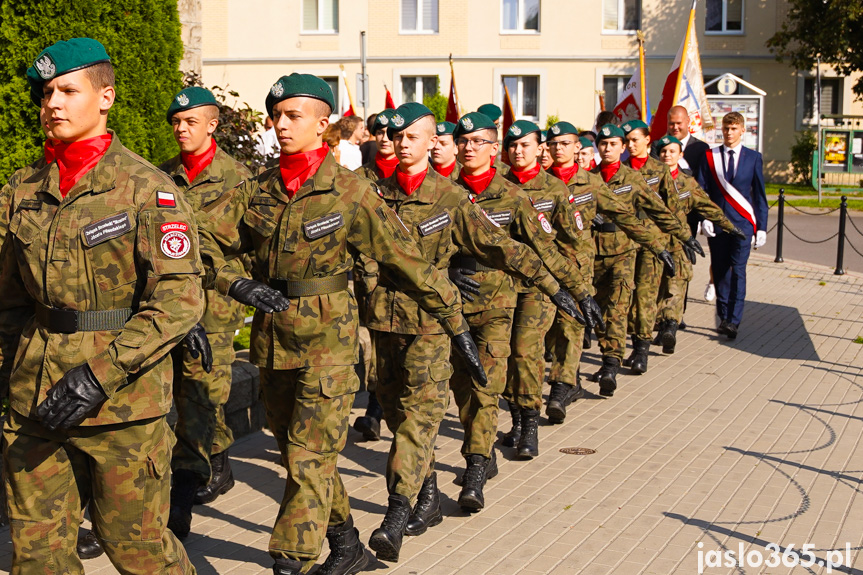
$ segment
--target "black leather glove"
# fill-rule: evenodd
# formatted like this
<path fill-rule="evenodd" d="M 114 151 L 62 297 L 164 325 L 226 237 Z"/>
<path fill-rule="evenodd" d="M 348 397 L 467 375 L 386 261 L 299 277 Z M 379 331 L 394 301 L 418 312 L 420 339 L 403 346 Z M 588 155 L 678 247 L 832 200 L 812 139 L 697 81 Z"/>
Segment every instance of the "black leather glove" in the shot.
<path fill-rule="evenodd" d="M 600 331 L 605 332 L 605 323 L 602 317 L 602 310 L 593 297 L 589 295 L 579 301 L 579 306 L 585 319 L 586 331 L 591 332 L 598 326 Z"/>
<path fill-rule="evenodd" d="M 736 227 L 735 226 L 732 230 L 727 232 L 733 236 L 743 240 L 747 239 L 747 235 L 740 229 Z"/>
<path fill-rule="evenodd" d="M 700 254 L 704 258 L 705 254 L 702 247 L 698 241 L 693 235 L 683 244 L 684 251 L 687 257 L 694 266 L 696 263 L 696 254 Z"/>
<path fill-rule="evenodd" d="M 561 310 L 574 318 L 580 324 L 585 325 L 586 321 L 579 310 L 574 298 L 567 292 L 561 289 L 555 295 L 551 297 L 552 302 Z"/>
<path fill-rule="evenodd" d="M 591 221 L 591 229 L 595 231 L 596 230 L 605 222 L 604 218 L 600 215 L 596 215 Z"/>
<path fill-rule="evenodd" d="M 465 332 L 452 337 L 452 342 L 455 349 L 466 363 L 473 379 L 476 382 L 482 387 L 487 387 L 487 377 L 479 358 L 479 353 L 475 343 L 469 332 Z"/>
<path fill-rule="evenodd" d="M 200 324 L 196 324 L 185 337 L 183 341 L 191 356 L 196 359 L 200 356 L 202 367 L 206 373 L 211 373 L 213 363 L 212 350 L 204 328 Z"/>
<path fill-rule="evenodd" d="M 246 305 L 250 305 L 266 313 L 271 313 L 283 311 L 289 308 L 290 302 L 282 293 L 260 282 L 244 278 L 240 278 L 231 284 L 228 294 L 236 300 Z"/>
<path fill-rule="evenodd" d="M 50 389 L 45 400 L 37 408 L 36 413 L 43 423 L 49 430 L 66 429 L 79 425 L 85 418 L 107 399 L 107 396 L 87 363 L 68 370 L 54 387 Z"/>
<path fill-rule="evenodd" d="M 671 255 L 667 250 L 663 250 L 657 257 L 663 264 L 664 268 L 663 273 L 668 277 L 674 277 L 676 273 L 675 264 L 673 259 Z"/>
<path fill-rule="evenodd" d="M 471 302 L 475 301 L 472 294 L 480 295 L 480 283 L 466 276 L 474 275 L 476 272 L 473 270 L 465 268 L 449 268 L 448 273 L 450 280 L 456 285 L 464 299 Z"/>

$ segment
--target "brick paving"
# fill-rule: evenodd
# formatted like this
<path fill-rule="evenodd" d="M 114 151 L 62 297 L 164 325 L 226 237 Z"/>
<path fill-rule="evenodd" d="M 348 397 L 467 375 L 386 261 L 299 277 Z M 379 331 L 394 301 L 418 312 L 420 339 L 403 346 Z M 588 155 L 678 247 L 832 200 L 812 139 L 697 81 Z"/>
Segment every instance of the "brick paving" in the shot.
<path fill-rule="evenodd" d="M 852 340 L 863 335 L 863 275 L 833 276 L 832 269 L 794 262 L 776 264 L 764 255 L 754 254 L 749 269 L 749 297 L 740 336 L 734 343 L 715 335 L 713 306 L 701 299 L 708 266 L 698 264 L 686 319 L 690 327 L 681 333 L 676 354 L 664 357 L 654 346 L 647 375 L 622 377 L 616 397 L 605 400 L 597 396 L 576 402 L 565 425 L 550 426 L 542 419 L 539 458 L 529 462 L 513 461 L 511 448 L 499 453 L 500 475 L 487 485 L 485 510 L 469 516 L 455 504 L 463 461 L 459 453 L 461 430 L 452 407 L 442 426 L 436 454 L 446 520 L 419 538 L 406 538 L 400 564 L 372 563 L 372 572 L 403 575 L 490 574 L 698 574 L 699 551 L 759 550 L 766 559 L 765 545 L 813 544 L 816 559 L 827 560 L 829 550 L 851 548 L 851 565 L 832 571 L 863 574 L 863 499 L 860 485 L 863 480 L 863 346 Z M 237 486 L 211 506 L 198 507 L 186 548 L 200 574 L 271 574 L 266 545 L 284 483 L 274 439 L 264 431 L 241 440 L 231 451 Z M 352 500 L 354 517 L 365 542 L 383 516 L 387 497 L 382 472 L 390 442 L 363 443 L 353 429 L 339 466 Z M 706 568 L 705 573 L 824 573 L 827 569 L 780 566 Z M 0 571 L 9 570 L 11 549 L 7 531 L 0 533 Z M 104 556 L 86 563 L 87 573 L 117 573 Z M 585 372 L 592 373 L 599 365 L 595 344 L 585 357 Z M 559 451 L 566 446 L 596 449 L 594 455 L 566 455 Z M 509 429 L 509 415 L 503 410 L 500 428 Z M 359 404 L 352 417 L 362 414 Z"/>

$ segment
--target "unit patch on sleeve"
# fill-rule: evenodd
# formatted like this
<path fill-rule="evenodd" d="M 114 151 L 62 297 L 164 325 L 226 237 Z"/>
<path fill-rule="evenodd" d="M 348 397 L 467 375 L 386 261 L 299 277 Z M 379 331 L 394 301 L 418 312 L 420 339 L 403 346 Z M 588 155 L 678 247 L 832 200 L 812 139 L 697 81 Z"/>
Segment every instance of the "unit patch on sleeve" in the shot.
<path fill-rule="evenodd" d="M 175 195 L 171 192 L 159 191 L 157 193 L 157 207 L 168 207 L 172 208 L 176 207 Z"/>
<path fill-rule="evenodd" d="M 581 214 L 578 210 L 574 212 L 574 217 L 576 225 L 579 230 L 584 230 L 584 226 L 583 219 Z"/>
<path fill-rule="evenodd" d="M 188 230 L 188 225 L 181 222 L 170 222 L 161 225 L 160 230 L 163 234 L 160 244 L 161 251 L 170 258 L 175 259 L 181 258 L 188 254 L 191 248 L 191 242 L 189 238 L 186 234 Z"/>
<path fill-rule="evenodd" d="M 551 225 L 544 213 L 541 213 L 537 216 L 543 230 L 547 233 L 552 233 L 553 230 Z"/>

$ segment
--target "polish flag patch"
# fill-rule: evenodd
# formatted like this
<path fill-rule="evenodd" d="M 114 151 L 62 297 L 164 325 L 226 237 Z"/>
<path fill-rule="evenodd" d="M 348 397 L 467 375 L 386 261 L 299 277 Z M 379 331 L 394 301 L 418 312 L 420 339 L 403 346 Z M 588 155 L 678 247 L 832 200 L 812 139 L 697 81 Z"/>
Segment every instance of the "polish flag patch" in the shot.
<path fill-rule="evenodd" d="M 173 193 L 169 192 L 157 191 L 157 207 L 169 207 L 173 208 L 176 207 L 176 202 L 175 197 Z"/>

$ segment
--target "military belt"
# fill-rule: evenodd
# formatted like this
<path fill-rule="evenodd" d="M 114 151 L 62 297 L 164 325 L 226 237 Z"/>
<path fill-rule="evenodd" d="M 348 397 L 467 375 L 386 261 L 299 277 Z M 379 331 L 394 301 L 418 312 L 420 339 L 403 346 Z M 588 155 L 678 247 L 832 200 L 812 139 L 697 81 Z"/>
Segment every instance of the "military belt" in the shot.
<path fill-rule="evenodd" d="M 270 278 L 268 284 L 273 288 L 279 291 L 287 297 L 302 297 L 329 294 L 345 290 L 348 288 L 348 274 L 345 273 L 334 276 L 296 280 L 291 280 L 279 278 Z"/>
<path fill-rule="evenodd" d="M 603 233 L 614 233 L 620 231 L 617 225 L 611 222 L 605 222 L 596 226 L 596 231 Z"/>
<path fill-rule="evenodd" d="M 496 268 L 489 267 L 479 263 L 475 258 L 468 256 L 456 256 L 450 260 L 449 268 L 459 268 L 471 270 L 477 272 L 500 271 Z"/>
<path fill-rule="evenodd" d="M 36 321 L 43 327 L 52 332 L 70 334 L 85 331 L 100 331 L 121 330 L 134 312 L 131 308 L 126 308 L 92 311 L 80 311 L 55 308 L 39 305 L 36 310 Z"/>

